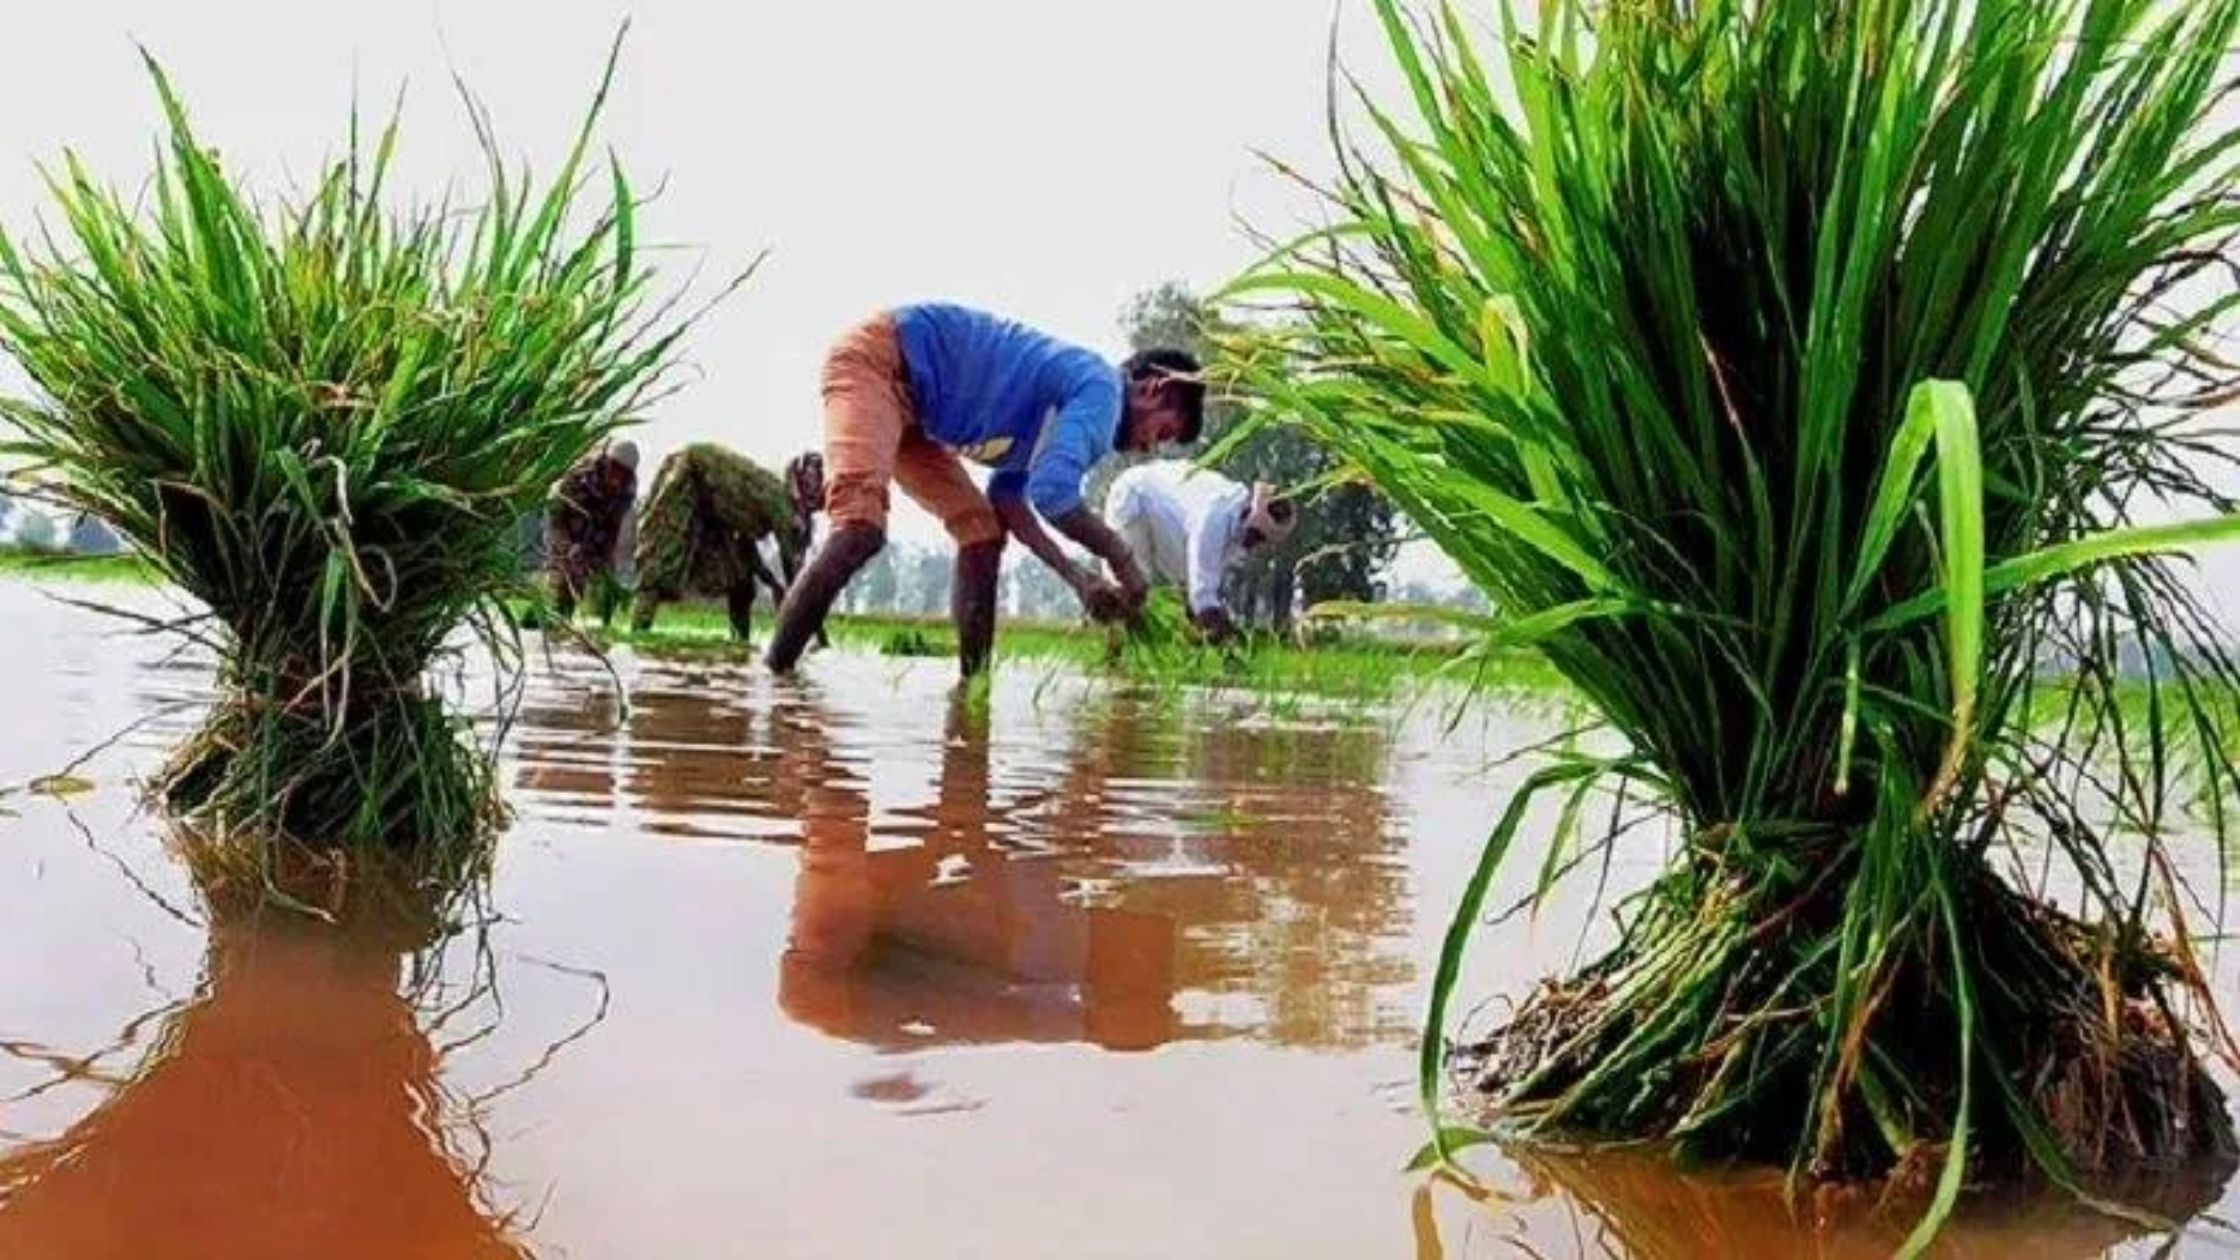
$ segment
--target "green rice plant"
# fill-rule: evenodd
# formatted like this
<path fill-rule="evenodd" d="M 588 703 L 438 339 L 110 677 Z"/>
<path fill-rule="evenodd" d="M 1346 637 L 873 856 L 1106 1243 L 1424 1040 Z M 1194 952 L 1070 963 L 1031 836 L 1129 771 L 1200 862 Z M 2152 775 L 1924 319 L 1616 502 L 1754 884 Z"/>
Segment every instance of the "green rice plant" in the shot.
<path fill-rule="evenodd" d="M 168 125 L 153 181 L 133 195 L 99 182 L 73 154 L 47 175 L 58 225 L 0 237 L 0 349 L 24 368 L 37 393 L 0 404 L 16 435 L 4 451 L 33 465 L 67 504 L 107 519 L 165 579 L 203 605 L 219 665 L 218 701 L 206 727 L 175 756 L 161 787 L 196 832 L 255 857 L 283 838 L 332 850 L 370 846 L 417 855 L 433 875 L 476 867 L 502 811 L 489 759 L 441 696 L 431 669 L 468 641 L 495 649 L 503 679 L 517 658 L 514 626 L 500 598 L 517 583 L 516 525 L 574 460 L 651 402 L 689 320 L 652 301 L 650 273 L 636 244 L 636 199 L 618 163 L 595 164 L 591 145 L 614 71 L 619 40 L 565 162 L 541 185 L 500 155 L 486 113 L 461 89 L 489 166 L 484 200 L 404 203 L 390 186 L 398 136 L 394 121 L 367 144 L 353 115 L 347 149 L 304 190 L 277 202 L 260 202 L 194 131 L 180 98 L 152 58 L 147 64 Z"/>
<path fill-rule="evenodd" d="M 1113 666 L 1152 677 L 1179 670 L 1185 657 L 1194 656 L 1201 647 L 1180 593 L 1164 585 L 1150 590 L 1142 607 L 1125 620 L 1106 627 L 1107 659 Z"/>
<path fill-rule="evenodd" d="M 1359 94 L 1360 126 L 1333 125 L 1341 158 L 1330 227 L 1285 247 L 1231 288 L 1259 325 L 1227 354 L 1266 422 L 1293 421 L 1347 457 L 1459 563 L 1503 613 L 1494 641 L 1536 645 L 1627 745 L 1618 756 L 1559 755 L 1510 801 L 1463 896 L 1439 963 L 1421 1066 L 1438 1162 L 1478 1131 L 1437 1121 L 1449 1004 L 1477 917 L 1508 850 L 1545 796 L 1564 840 L 1600 790 L 1660 804 L 1681 842 L 1664 876 L 1619 907 L 1617 944 L 1578 974 L 1540 987 L 1477 1052 L 1500 1132 L 1661 1140 L 1687 1156 L 1785 1161 L 1799 1180 L 1892 1177 L 1930 1192 L 1914 1251 L 1931 1239 L 1969 1176 L 2045 1176 L 2065 1186 L 2230 1150 L 2230 1122 L 2200 1058 L 2232 1049 L 2188 937 L 2222 902 L 2183 874 L 2214 867 L 2235 777 L 2226 739 L 2238 674 L 2183 549 L 2240 533 L 2211 409 L 2234 384 L 2215 337 L 2234 303 L 2227 245 L 2240 220 L 2223 64 L 2240 23 L 2237 0 L 1544 0 L 1533 21 L 1376 1 L 1412 116 Z M 2036 696 L 2063 689 L 2056 721 L 2029 721 Z"/>
<path fill-rule="evenodd" d="M 926 658 L 939 659 L 954 655 L 955 645 L 917 628 L 901 628 L 889 632 L 881 643 L 879 650 L 882 655 L 892 657 Z"/>

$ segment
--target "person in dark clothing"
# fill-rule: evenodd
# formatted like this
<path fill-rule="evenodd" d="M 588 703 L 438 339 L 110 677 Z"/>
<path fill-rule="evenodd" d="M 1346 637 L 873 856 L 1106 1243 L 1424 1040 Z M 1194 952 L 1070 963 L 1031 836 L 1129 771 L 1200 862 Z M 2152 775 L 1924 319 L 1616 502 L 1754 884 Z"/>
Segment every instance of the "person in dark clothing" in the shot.
<path fill-rule="evenodd" d="M 619 542 L 636 495 L 639 454 L 635 444 L 623 439 L 583 458 L 551 489 L 546 506 L 546 561 L 555 609 L 562 621 L 572 618 L 579 603 L 603 582 L 613 582 Z M 602 601 L 601 619 L 612 619 L 612 601 Z"/>

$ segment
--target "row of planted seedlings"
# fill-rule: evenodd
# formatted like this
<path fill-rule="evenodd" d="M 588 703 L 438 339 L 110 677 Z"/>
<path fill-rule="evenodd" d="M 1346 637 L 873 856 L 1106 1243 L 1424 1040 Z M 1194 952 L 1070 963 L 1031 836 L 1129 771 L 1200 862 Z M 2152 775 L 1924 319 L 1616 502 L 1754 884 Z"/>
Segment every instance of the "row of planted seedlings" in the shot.
<path fill-rule="evenodd" d="M 634 236 L 638 202 L 618 162 L 599 160 L 594 138 L 616 65 L 613 56 L 565 159 L 544 182 L 500 152 L 485 109 L 462 88 L 461 100 L 487 163 L 486 184 L 470 197 L 413 200 L 396 192 L 397 123 L 363 136 L 353 114 L 347 147 L 300 192 L 265 201 L 204 142 L 160 67 L 147 66 L 167 123 L 154 173 L 143 185 L 111 185 L 70 155 L 48 171 L 52 215 L 35 233 L 0 232 L 0 347 L 36 388 L 0 404 L 11 437 L 3 451 L 47 493 L 109 522 L 167 581 L 206 612 L 182 624 L 217 654 L 217 694 L 205 725 L 172 756 L 158 784 L 204 871 L 245 889 L 284 895 L 288 867 L 378 861 L 424 890 L 458 890 L 484 868 L 503 812 L 488 746 L 446 699 L 443 664 L 479 644 L 506 674 L 520 658 L 504 597 L 518 585 L 517 525 L 566 469 L 663 390 L 685 325 L 658 296 Z"/>
<path fill-rule="evenodd" d="M 1622 753 L 1554 759 L 1509 801 L 1453 914 L 1424 1034 L 1421 1082 L 1440 1164 L 1483 1137 L 1582 1136 L 1657 1142 L 1688 1158 L 1785 1164 L 1795 1186 L 1893 1178 L 1923 1195 L 1909 1252 L 1932 1241 L 1972 1182 L 2046 1179 L 2102 1205 L 2121 1178 L 2231 1158 L 2232 1123 L 2206 1060 L 2234 1052 L 2194 942 L 2217 927 L 2222 867 L 2236 669 L 2185 548 L 2235 535 L 2231 448 L 2215 427 L 2237 373 L 2217 345 L 2234 301 L 2235 132 L 2226 63 L 2240 20 L 2236 0 L 1663 0 L 1421 8 L 1376 0 L 1405 96 L 1397 103 L 1338 85 L 1332 224 L 1278 252 L 1230 290 L 1250 325 L 1227 356 L 1265 423 L 1301 424 L 1389 494 L 1496 603 L 1488 640 L 1536 646 L 1622 739 Z M 1547 981 L 1471 1050 L 1468 1113 L 1445 1120 L 1449 1006 L 1488 892 L 1540 800 L 1570 823 L 1588 796 L 1619 792 L 1662 809 L 1680 840 L 1661 878 L 1616 908 L 1617 943 L 1578 973 Z"/>

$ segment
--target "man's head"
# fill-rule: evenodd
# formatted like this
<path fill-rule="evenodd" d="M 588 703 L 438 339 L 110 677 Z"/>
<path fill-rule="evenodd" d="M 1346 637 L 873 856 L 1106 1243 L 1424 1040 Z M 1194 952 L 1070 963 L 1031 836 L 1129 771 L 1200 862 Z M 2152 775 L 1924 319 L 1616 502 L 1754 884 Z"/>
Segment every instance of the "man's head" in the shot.
<path fill-rule="evenodd" d="M 1295 531 L 1299 521 L 1297 505 L 1287 497 L 1280 495 L 1273 485 L 1263 482 L 1254 484 L 1240 541 L 1247 552 L 1282 543 Z"/>
<path fill-rule="evenodd" d="M 823 508 L 826 494 L 825 468 L 824 459 L 821 453 L 809 451 L 795 457 L 786 465 L 786 480 L 796 516 L 805 522 Z"/>
<path fill-rule="evenodd" d="M 621 439 L 610 444 L 604 453 L 603 468 L 609 487 L 618 491 L 634 486 L 640 458 L 638 448 L 634 442 L 627 439 Z"/>
<path fill-rule="evenodd" d="M 1194 443 L 1202 433 L 1206 388 L 1197 359 L 1183 350 L 1155 349 L 1134 354 L 1121 367 L 1125 388 L 1125 414 L 1120 433 L 1120 446 L 1130 452 L 1149 452 L 1168 445 Z"/>

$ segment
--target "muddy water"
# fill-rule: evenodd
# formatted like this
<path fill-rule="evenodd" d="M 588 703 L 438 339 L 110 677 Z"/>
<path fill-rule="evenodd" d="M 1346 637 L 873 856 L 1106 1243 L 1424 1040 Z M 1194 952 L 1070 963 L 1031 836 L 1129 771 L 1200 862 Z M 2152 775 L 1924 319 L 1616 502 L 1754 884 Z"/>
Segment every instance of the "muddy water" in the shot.
<path fill-rule="evenodd" d="M 507 783 L 518 813 L 477 926 L 437 940 L 404 927 L 337 935 L 270 914 L 211 913 L 132 790 L 191 719 L 206 669 L 20 586 L 0 586 L 11 685 L 0 729 L 0 784 L 54 769 L 133 723 L 143 723 L 80 769 L 89 791 L 7 798 L 0 826 L 0 1256 L 1247 1256 L 1870 1255 L 1888 1252 L 1906 1222 L 1869 1219 L 1815 1237 L 1757 1175 L 1680 1177 L 1650 1158 L 1480 1160 L 1490 1196 L 1400 1175 L 1423 1131 L 1411 1105 L 1413 1026 L 1447 903 L 1516 768 L 1497 761 L 1565 724 L 1544 702 L 1487 707 L 1452 725 L 1439 705 L 1373 715 L 1215 698 L 1126 696 L 1024 667 L 1007 670 L 985 717 L 955 700 L 943 665 L 829 655 L 789 684 L 740 668 L 620 659 L 619 682 L 565 655 L 539 664 L 507 750 Z M 1951 1255 L 2148 1253 L 2163 1243 L 2052 1205 L 1988 1213 L 1949 1238 Z M 1486 938 L 1470 991 L 1514 990 L 1577 952 L 1577 917 L 1559 909 Z M 2216 1254 L 2240 1237 L 2206 1218 L 2177 1241 L 2178 1254 Z M 1613 872 L 1620 887 L 1657 861 L 1652 843 Z"/>

